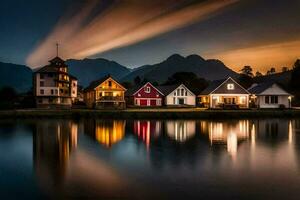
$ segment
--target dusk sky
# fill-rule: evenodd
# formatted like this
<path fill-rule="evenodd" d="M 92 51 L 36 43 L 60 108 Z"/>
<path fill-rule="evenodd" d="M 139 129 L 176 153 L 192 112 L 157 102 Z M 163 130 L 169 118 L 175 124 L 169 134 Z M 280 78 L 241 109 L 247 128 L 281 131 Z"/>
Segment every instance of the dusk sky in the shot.
<path fill-rule="evenodd" d="M 183 55 L 197 54 L 207 59 L 220 59 L 229 67 L 237 71 L 245 65 L 250 65 L 256 70 L 264 72 L 271 67 L 276 67 L 278 70 L 285 66 L 290 67 L 300 55 L 300 0 L 77 0 L 1 0 L 0 7 L 0 61 L 27 65 L 33 68 L 46 64 L 49 59 L 56 55 L 55 46 L 56 42 L 60 43 L 60 55 L 65 59 L 72 58 L 81 59 L 86 57 L 93 58 L 105 58 L 116 61 L 123 65 L 133 68 L 146 64 L 152 64 L 160 62 L 176 52 Z"/>

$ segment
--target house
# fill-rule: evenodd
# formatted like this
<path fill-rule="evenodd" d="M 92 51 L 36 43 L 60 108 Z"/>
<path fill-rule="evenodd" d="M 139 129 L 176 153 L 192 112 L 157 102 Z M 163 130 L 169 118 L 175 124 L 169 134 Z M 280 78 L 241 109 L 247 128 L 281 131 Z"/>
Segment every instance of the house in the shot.
<path fill-rule="evenodd" d="M 84 89 L 84 100 L 88 108 L 104 109 L 108 108 L 112 108 L 123 109 L 126 107 L 125 102 L 125 98 L 124 98 L 126 90 L 122 85 L 115 80 L 109 75 L 108 75 L 99 80 L 93 81 L 88 87 Z"/>
<path fill-rule="evenodd" d="M 249 97 L 250 93 L 233 79 L 233 78 L 230 77 L 225 80 L 220 80 L 211 82 L 211 84 L 203 91 L 199 94 L 200 103 L 203 107 L 212 108 L 248 108 L 249 106 Z"/>
<path fill-rule="evenodd" d="M 77 81 L 76 77 L 72 76 L 68 73 L 68 67 L 63 60 L 58 56 L 49 61 L 49 64 L 41 68 L 34 73 L 33 81 L 34 83 L 34 94 L 36 101 L 37 107 L 42 108 L 70 108 L 75 100 L 77 96 Z"/>
<path fill-rule="evenodd" d="M 167 106 L 195 106 L 196 104 L 196 95 L 192 92 L 183 84 L 179 84 L 175 85 L 171 85 L 163 86 L 159 86 L 158 89 L 160 91 L 165 95 L 164 104 Z"/>
<path fill-rule="evenodd" d="M 253 101 L 256 107 L 261 108 L 290 108 L 291 106 L 292 95 L 282 88 L 279 84 L 270 82 L 266 82 L 264 83 L 254 84 L 250 87 L 248 91 L 252 94 L 251 98 Z"/>
<path fill-rule="evenodd" d="M 147 83 L 141 86 L 138 86 L 131 89 L 127 91 L 126 92 L 125 94 L 127 98 L 129 103 L 135 106 L 146 107 L 155 107 L 162 106 L 163 98 L 164 96 L 162 92 L 151 84 L 152 83 L 148 82 Z"/>

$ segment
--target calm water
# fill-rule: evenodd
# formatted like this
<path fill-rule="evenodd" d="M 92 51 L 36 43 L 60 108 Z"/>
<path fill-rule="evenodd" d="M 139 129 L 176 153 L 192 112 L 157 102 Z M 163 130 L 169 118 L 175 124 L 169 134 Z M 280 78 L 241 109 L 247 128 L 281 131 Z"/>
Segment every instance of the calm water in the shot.
<path fill-rule="evenodd" d="M 44 197 L 48 198 L 97 197 L 107 198 L 146 199 L 161 198 L 172 199 L 205 197 L 209 198 L 256 199 L 300 199 L 300 119 L 284 120 L 280 119 L 213 121 L 197 120 L 137 121 L 87 119 L 78 121 L 68 120 L 36 120 L 0 121 L 0 198 L 7 197 L 19 197 L 31 199 Z"/>

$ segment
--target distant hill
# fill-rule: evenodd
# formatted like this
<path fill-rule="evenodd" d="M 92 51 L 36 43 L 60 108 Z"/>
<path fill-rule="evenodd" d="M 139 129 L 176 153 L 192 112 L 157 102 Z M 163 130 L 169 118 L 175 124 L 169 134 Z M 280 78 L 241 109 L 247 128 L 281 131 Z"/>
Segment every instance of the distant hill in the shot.
<path fill-rule="evenodd" d="M 28 67 L 24 65 L 20 65 L 7 63 L 0 62 L 0 88 L 8 86 L 14 88 L 18 93 L 26 92 L 31 89 L 32 85 L 32 70 Z"/>
<path fill-rule="evenodd" d="M 150 81 L 157 81 L 158 83 L 162 83 L 175 73 L 184 71 L 185 72 L 191 72 L 195 73 L 199 77 L 204 78 L 208 80 L 216 80 L 225 78 L 229 76 L 234 77 L 232 78 L 238 77 L 238 74 L 224 65 L 221 61 L 217 60 L 206 60 L 201 57 L 197 55 L 191 55 L 186 57 L 176 54 L 174 54 L 164 61 L 160 63 L 152 65 L 147 65 L 137 68 L 130 73 L 121 80 L 124 81 L 133 81 L 136 76 L 140 76 L 141 79 L 146 79 Z"/>
<path fill-rule="evenodd" d="M 292 71 L 288 71 L 286 72 L 282 72 L 270 75 L 261 76 L 259 77 L 254 77 L 254 82 L 260 83 L 263 82 L 276 82 L 282 84 L 284 86 L 288 87 L 288 83 L 289 84 L 291 79 L 291 75 Z"/>
<path fill-rule="evenodd" d="M 119 79 L 120 79 L 129 73 L 130 73 L 130 69 L 117 63 L 118 62 L 111 61 L 104 59 L 87 59 L 79 60 L 71 59 L 66 61 L 67 65 L 69 66 L 69 70 L 70 74 L 71 74 L 78 78 L 79 82 L 79 84 L 85 87 L 92 81 L 99 79 L 106 75 L 111 74 L 114 78 Z"/>

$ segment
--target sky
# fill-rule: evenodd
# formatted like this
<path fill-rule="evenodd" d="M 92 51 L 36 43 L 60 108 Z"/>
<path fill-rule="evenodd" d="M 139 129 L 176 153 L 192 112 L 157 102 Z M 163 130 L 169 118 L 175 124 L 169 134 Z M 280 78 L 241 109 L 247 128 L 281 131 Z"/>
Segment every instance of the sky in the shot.
<path fill-rule="evenodd" d="M 250 65 L 255 71 L 266 72 L 269 68 L 274 67 L 279 71 L 284 67 L 291 67 L 297 58 L 300 58 L 300 0 L 146 0 L 10 0 L 0 0 L 0 61 L 27 65 L 33 68 L 45 65 L 50 58 L 56 56 L 56 43 L 59 43 L 59 54 L 63 59 L 104 58 L 113 60 L 130 68 L 134 68 L 147 64 L 159 63 L 174 53 L 178 53 L 184 56 L 192 54 L 197 54 L 207 59 L 219 59 L 232 69 L 238 72 L 244 65 Z"/>

